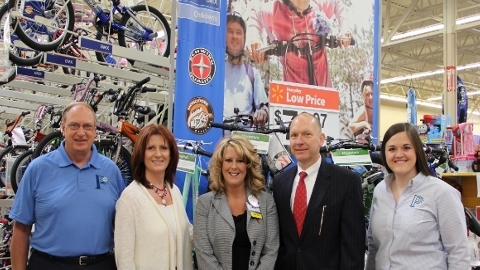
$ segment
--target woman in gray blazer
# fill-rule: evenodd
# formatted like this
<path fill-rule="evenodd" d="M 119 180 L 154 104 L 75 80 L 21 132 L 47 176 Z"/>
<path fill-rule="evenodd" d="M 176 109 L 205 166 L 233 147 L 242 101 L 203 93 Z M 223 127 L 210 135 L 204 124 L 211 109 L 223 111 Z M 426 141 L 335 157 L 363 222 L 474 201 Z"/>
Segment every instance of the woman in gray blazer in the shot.
<path fill-rule="evenodd" d="M 261 172 L 260 158 L 251 143 L 243 137 L 238 135 L 224 137 L 217 145 L 209 164 L 210 180 L 210 187 L 212 191 L 199 197 L 195 210 L 194 237 L 194 244 L 199 270 L 207 270 L 274 269 L 276 259 L 279 246 L 279 235 L 278 222 L 275 203 L 271 194 L 265 192 L 265 182 Z"/>

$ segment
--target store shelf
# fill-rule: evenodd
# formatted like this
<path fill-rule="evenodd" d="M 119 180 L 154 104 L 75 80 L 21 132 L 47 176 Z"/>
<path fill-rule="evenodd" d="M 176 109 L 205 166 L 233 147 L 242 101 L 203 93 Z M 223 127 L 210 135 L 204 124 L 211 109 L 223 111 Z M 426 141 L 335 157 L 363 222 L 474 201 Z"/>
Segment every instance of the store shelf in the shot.
<path fill-rule="evenodd" d="M 455 181 L 462 186 L 462 202 L 467 208 L 474 209 L 478 206 L 480 206 L 480 199 L 477 195 L 477 175 L 480 175 L 480 173 L 470 172 L 461 172 L 457 173 L 446 173 L 442 174 L 442 179 L 448 183 L 451 183 L 451 181 Z"/>

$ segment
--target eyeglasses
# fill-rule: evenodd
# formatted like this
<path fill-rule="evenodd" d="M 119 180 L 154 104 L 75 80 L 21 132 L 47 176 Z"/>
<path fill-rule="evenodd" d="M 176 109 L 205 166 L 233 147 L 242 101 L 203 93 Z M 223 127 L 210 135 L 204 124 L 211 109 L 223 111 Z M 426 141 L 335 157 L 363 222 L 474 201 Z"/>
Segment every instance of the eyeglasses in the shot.
<path fill-rule="evenodd" d="M 84 124 L 82 125 L 78 123 L 70 123 L 66 126 L 70 129 L 73 130 L 79 130 L 81 126 L 84 130 L 88 131 L 91 131 L 95 129 L 95 126 L 91 124 Z"/>

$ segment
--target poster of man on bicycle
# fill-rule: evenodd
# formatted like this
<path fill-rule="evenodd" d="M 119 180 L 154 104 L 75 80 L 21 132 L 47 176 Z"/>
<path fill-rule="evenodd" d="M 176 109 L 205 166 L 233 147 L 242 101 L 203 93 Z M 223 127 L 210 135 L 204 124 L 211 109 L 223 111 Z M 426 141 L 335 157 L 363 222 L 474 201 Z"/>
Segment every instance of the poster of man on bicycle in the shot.
<path fill-rule="evenodd" d="M 339 102 L 338 111 L 330 111 L 324 129 L 327 135 L 339 138 L 353 138 L 359 135 L 370 134 L 377 138 L 378 129 L 374 115 L 379 115 L 374 105 L 378 103 L 378 90 L 374 86 L 374 56 L 379 42 L 374 39 L 375 17 L 375 6 L 380 1 L 376 0 L 268 0 L 260 1 L 238 0 L 229 0 L 227 8 L 225 85 L 224 108 L 224 122 L 239 116 L 252 118 L 255 125 L 273 124 L 282 110 L 272 110 L 271 93 L 271 83 L 277 87 L 279 83 L 299 88 L 303 85 L 308 88 L 309 94 L 314 86 L 320 91 L 337 91 Z M 303 109 L 298 107 L 299 112 L 304 111 L 314 112 L 315 108 Z M 329 121 L 335 123 L 333 132 L 328 126 Z M 281 117 L 285 121 L 289 118 Z"/>

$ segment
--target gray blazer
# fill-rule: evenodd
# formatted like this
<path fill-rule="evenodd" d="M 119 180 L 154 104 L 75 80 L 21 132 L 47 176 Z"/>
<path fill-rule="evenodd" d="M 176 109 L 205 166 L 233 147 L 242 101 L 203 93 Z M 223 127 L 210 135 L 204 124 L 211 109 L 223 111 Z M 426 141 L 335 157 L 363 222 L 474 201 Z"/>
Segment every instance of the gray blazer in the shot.
<path fill-rule="evenodd" d="M 199 197 L 195 210 L 194 229 L 194 244 L 199 270 L 232 270 L 232 247 L 235 236 L 235 225 L 225 194 L 216 194 L 212 191 Z M 275 203 L 272 195 L 266 192 L 262 192 L 258 197 L 262 219 L 257 219 L 252 217 L 250 212 L 247 208 L 247 232 L 250 240 L 251 246 L 249 269 L 262 269 L 269 270 L 274 269 L 275 264 L 279 247 L 279 234 L 278 221 Z M 247 190 L 247 197 L 252 194 Z"/>

